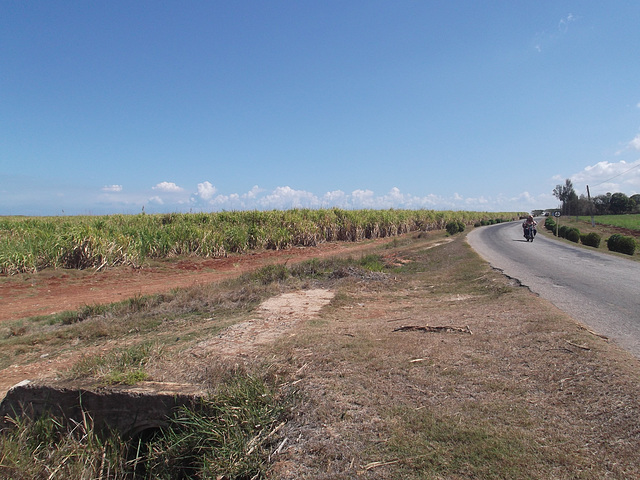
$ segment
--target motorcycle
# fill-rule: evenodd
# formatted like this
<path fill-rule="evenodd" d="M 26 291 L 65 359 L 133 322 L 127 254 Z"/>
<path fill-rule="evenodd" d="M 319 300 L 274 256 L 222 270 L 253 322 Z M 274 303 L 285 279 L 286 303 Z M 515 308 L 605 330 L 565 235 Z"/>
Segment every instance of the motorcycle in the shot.
<path fill-rule="evenodd" d="M 523 226 L 524 234 L 525 239 L 526 237 L 527 242 L 533 242 L 536 234 L 535 225 L 525 225 Z"/>

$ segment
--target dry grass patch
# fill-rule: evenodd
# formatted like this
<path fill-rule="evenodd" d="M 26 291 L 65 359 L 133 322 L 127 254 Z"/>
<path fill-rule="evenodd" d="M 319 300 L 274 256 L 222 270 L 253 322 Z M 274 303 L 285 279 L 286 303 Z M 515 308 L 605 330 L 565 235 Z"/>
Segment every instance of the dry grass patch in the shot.
<path fill-rule="evenodd" d="M 278 347 L 280 363 L 293 377 L 301 398 L 286 433 L 291 445 L 274 472 L 274 478 L 383 478 L 387 479 L 432 478 L 631 478 L 640 474 L 640 463 L 635 452 L 640 445 L 637 360 L 581 327 L 553 307 L 489 269 L 460 241 L 429 251 L 414 251 L 412 263 L 392 281 L 347 283 L 339 288 L 352 300 L 324 311 L 322 324 L 305 324 L 297 337 L 281 340 Z M 472 335 L 459 332 L 427 333 L 419 331 L 393 331 L 398 325 L 408 325 L 469 326 Z"/>

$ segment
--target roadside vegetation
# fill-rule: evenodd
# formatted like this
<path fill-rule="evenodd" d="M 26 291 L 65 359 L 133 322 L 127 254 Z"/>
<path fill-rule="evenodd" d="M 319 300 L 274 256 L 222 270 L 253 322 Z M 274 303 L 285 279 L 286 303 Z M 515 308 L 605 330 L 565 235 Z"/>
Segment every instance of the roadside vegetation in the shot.
<path fill-rule="evenodd" d="M 587 191 L 578 196 L 570 179 L 566 179 L 565 183 L 557 185 L 553 191 L 554 196 L 562 203 L 560 210 L 563 215 L 597 215 L 602 216 L 611 215 L 640 214 L 640 194 L 634 194 L 629 196 L 622 192 L 610 193 L 599 195 L 589 198 Z"/>
<path fill-rule="evenodd" d="M 168 480 L 185 478 L 212 479 L 237 479 L 264 478 L 268 457 L 274 441 L 269 436 L 282 418 L 286 403 L 272 379 L 245 373 L 229 376 L 195 409 L 181 408 L 169 421 L 169 426 L 146 438 L 124 438 L 115 430 L 106 436 L 95 427 L 90 415 L 85 412 L 82 422 L 71 422 L 61 417 L 46 416 L 36 419 L 25 418 L 15 419 L 0 437 L 0 478 L 13 480 L 64 479 L 164 479 Z"/>
<path fill-rule="evenodd" d="M 625 254 L 640 261 L 640 251 L 638 247 L 640 240 L 640 215 L 609 215 L 601 217 L 594 217 L 595 225 L 592 225 L 591 217 L 562 217 L 558 218 L 546 217 L 544 225 L 545 229 L 552 234 L 570 241 L 601 250 Z"/>
<path fill-rule="evenodd" d="M 519 213 L 491 213 L 456 211 L 410 210 L 342 210 L 333 208 L 320 210 L 250 211 L 187 214 L 86 216 L 72 217 L 0 217 L 0 274 L 12 274 L 39 271 L 47 268 L 96 269 L 120 265 L 140 266 L 147 259 L 161 259 L 189 255 L 204 257 L 218 257 L 260 249 L 284 249 L 296 246 L 311 246 L 330 241 L 353 242 L 368 239 L 393 236 L 415 231 L 442 230 L 447 223 L 454 222 L 464 225 L 501 218 L 515 219 Z"/>
<path fill-rule="evenodd" d="M 160 478 L 314 480 L 378 479 L 397 480 L 481 478 L 508 479 L 624 479 L 640 477 L 640 405 L 640 362 L 492 269 L 469 248 L 463 234 L 446 233 L 444 223 L 439 231 L 409 233 L 355 257 L 313 260 L 293 265 L 270 265 L 235 279 L 48 316 L 0 323 L 0 369 L 58 359 L 76 358 L 58 373 L 70 381 L 93 379 L 105 388 L 148 380 L 198 384 L 210 394 L 199 410 L 179 410 L 164 429 L 147 438 L 127 439 L 115 433 L 105 438 L 94 431 L 90 416 L 71 424 L 63 418 L 17 419 L 0 434 L 0 478 L 33 479 L 101 478 L 110 479 Z M 208 339 L 224 334 L 226 329 L 255 318 L 261 301 L 282 293 L 320 287 L 336 294 L 317 316 L 247 355 L 225 356 L 212 351 L 201 357 L 186 354 Z"/>
<path fill-rule="evenodd" d="M 595 222 L 597 225 L 610 226 L 622 228 L 637 231 L 640 236 L 640 214 L 623 214 L 621 215 L 599 215 L 594 217 Z M 591 222 L 591 216 L 578 216 L 577 220 L 580 222 Z"/>
<path fill-rule="evenodd" d="M 160 478 L 221 478 L 234 479 L 265 478 L 268 457 L 277 437 L 273 433 L 293 397 L 286 386 L 275 381 L 273 367 L 263 364 L 247 369 L 223 362 L 191 368 L 189 380 L 204 384 L 211 394 L 197 410 L 182 409 L 170 420 L 170 427 L 146 439 L 127 439 L 113 431 L 107 438 L 95 429 L 90 415 L 86 414 L 80 424 L 60 417 L 14 419 L 0 438 L 0 478 L 23 479 L 103 478 L 107 479 Z M 83 354 L 61 375 L 69 381 L 91 380 L 104 388 L 113 385 L 132 385 L 153 378 L 170 365 L 181 364 L 180 353 L 193 343 L 216 334 L 225 327 L 241 321 L 263 300 L 287 289 L 295 289 L 309 282 L 334 283 L 342 278 L 376 276 L 386 269 L 380 254 L 367 254 L 357 258 L 316 259 L 292 266 L 270 265 L 232 280 L 199 288 L 176 290 L 167 294 L 136 298 L 128 301 L 2 324 L 0 368 L 37 361 L 43 356 L 52 360 L 73 350 Z M 95 342 L 103 346 L 95 353 Z"/>

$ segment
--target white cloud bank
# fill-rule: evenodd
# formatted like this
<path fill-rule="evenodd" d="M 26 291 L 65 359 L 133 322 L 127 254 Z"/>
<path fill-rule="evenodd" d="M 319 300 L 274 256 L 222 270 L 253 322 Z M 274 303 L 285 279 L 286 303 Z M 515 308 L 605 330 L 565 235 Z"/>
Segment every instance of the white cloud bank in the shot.
<path fill-rule="evenodd" d="M 64 189 L 49 185 L 40 186 L 37 190 L 24 191 L 0 185 L 5 201 L 0 208 L 0 215 L 58 215 L 62 212 L 67 215 L 87 214 L 91 215 L 153 213 L 190 212 L 206 212 L 242 210 L 283 210 L 295 208 L 390 209 L 470 210 L 477 211 L 526 211 L 553 206 L 557 203 L 550 193 L 536 196 L 527 192 L 511 194 L 496 194 L 476 197 L 455 193 L 448 196 L 430 193 L 422 195 L 406 193 L 395 187 L 381 194 L 369 189 L 356 189 L 350 192 L 335 190 L 320 194 L 286 185 L 267 190 L 256 185 L 244 193 L 223 192 L 210 181 L 197 182 L 192 189 L 168 181 L 144 188 L 121 184 L 106 185 L 93 189 L 77 186 Z"/>
<path fill-rule="evenodd" d="M 640 158 L 634 162 L 628 163 L 624 161 L 616 162 L 611 162 L 603 161 L 591 166 L 588 166 L 582 171 L 569 177 L 573 183 L 577 194 L 586 193 L 586 187 L 588 184 L 591 195 L 595 195 L 620 192 L 630 195 L 640 193 Z"/>
<path fill-rule="evenodd" d="M 244 210 L 260 210 L 306 208 L 381 209 L 436 209 L 459 210 L 504 211 L 528 211 L 534 208 L 544 208 L 549 205 L 540 202 L 552 202 L 551 195 L 536 197 L 527 192 L 513 196 L 499 195 L 495 197 L 464 197 L 457 193 L 447 197 L 431 194 L 420 196 L 404 193 L 396 187 L 381 195 L 367 189 L 358 189 L 349 193 L 339 190 L 332 191 L 319 195 L 309 191 L 296 189 L 289 186 L 279 186 L 270 192 L 256 186 L 246 193 L 218 193 L 218 188 L 208 182 L 199 183 L 195 193 L 190 197 L 190 210 L 199 211 Z"/>

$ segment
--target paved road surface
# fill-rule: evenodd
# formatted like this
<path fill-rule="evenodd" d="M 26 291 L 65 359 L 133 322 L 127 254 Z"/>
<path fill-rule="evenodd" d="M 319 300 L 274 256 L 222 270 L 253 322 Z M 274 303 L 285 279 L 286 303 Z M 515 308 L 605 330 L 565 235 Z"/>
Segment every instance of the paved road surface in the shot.
<path fill-rule="evenodd" d="M 534 242 L 527 242 L 523 237 L 520 221 L 478 228 L 468 234 L 468 240 L 471 246 L 494 267 L 501 270 L 510 277 L 515 278 L 535 292 L 595 331 L 612 339 L 635 355 L 640 357 L 640 263 L 568 244 L 538 234 Z"/>

